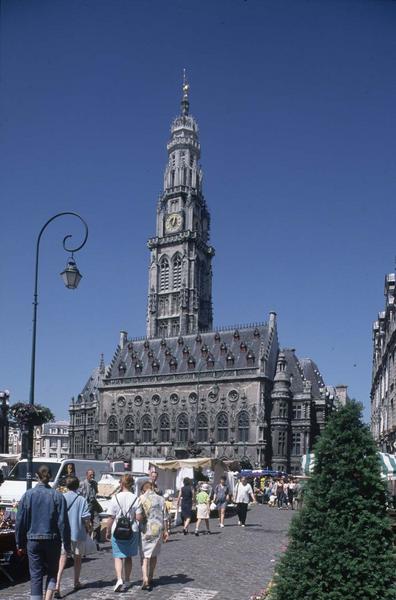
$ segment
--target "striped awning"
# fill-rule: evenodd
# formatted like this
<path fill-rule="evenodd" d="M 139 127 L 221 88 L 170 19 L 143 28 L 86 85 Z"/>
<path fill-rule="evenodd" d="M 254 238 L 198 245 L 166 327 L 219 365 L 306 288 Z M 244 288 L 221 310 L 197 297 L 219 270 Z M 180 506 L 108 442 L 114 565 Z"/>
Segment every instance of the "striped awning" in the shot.
<path fill-rule="evenodd" d="M 393 454 L 378 452 L 379 457 L 381 461 L 382 476 L 387 478 L 392 477 L 396 477 L 396 456 Z M 306 475 L 310 475 L 314 469 L 315 461 L 315 455 L 312 453 L 308 453 L 302 456 L 302 472 Z"/>

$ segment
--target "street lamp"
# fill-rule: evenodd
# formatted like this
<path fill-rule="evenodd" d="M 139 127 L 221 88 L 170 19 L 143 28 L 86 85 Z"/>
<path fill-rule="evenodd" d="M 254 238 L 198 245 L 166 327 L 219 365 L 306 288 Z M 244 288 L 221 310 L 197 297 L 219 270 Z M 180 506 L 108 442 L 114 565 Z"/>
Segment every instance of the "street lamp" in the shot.
<path fill-rule="evenodd" d="M 73 236 L 69 234 L 64 237 L 63 242 L 63 247 L 66 252 L 70 252 L 71 256 L 64 270 L 61 275 L 68 289 L 76 289 L 82 277 L 74 260 L 74 253 L 80 250 L 86 243 L 88 236 L 88 226 L 82 217 L 78 214 L 74 212 L 62 212 L 55 215 L 48 220 L 41 229 L 38 236 L 36 244 L 33 308 L 32 350 L 31 359 L 31 371 L 30 384 L 29 403 L 34 405 L 35 397 L 35 369 L 36 347 L 37 314 L 38 298 L 38 287 L 39 257 L 40 243 L 43 232 L 52 221 L 63 216 L 73 216 L 78 218 L 84 226 L 85 230 L 82 243 L 76 247 L 71 248 L 67 246 L 67 241 Z M 28 429 L 27 458 L 27 475 L 26 477 L 27 489 L 32 488 L 33 432 L 33 424 L 29 423 Z"/>
<path fill-rule="evenodd" d="M 10 394 L 9 390 L 5 390 L 0 393 L 0 399 L 1 403 L 0 407 L 1 413 L 1 427 L 0 431 L 1 437 L 0 451 L 3 453 L 9 453 L 9 443 L 8 439 L 9 433 L 9 423 L 8 418 L 9 404 L 9 400 Z"/>

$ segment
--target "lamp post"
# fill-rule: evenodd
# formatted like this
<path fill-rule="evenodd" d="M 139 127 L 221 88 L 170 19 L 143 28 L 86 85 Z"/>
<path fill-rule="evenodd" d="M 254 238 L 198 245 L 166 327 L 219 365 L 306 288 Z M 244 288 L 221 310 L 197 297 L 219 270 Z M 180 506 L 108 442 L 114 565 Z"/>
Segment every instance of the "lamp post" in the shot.
<path fill-rule="evenodd" d="M 64 270 L 61 274 L 65 284 L 68 289 L 76 289 L 82 277 L 78 269 L 74 259 L 74 253 L 80 250 L 86 243 L 88 236 L 88 226 L 82 217 L 78 214 L 74 212 L 62 212 L 53 216 L 44 224 L 39 233 L 36 244 L 33 307 L 32 351 L 31 356 L 31 369 L 30 384 L 29 403 L 34 405 L 35 399 L 35 373 L 36 351 L 36 340 L 37 318 L 38 294 L 39 254 L 41 237 L 48 225 L 57 218 L 64 216 L 73 216 L 78 218 L 85 227 L 83 242 L 75 248 L 68 247 L 67 241 L 73 236 L 69 234 L 65 236 L 62 243 L 65 251 L 71 253 L 71 255 Z M 33 424 L 29 422 L 28 429 L 27 452 L 27 475 L 26 477 L 27 489 L 32 488 L 32 479 L 33 441 Z"/>
<path fill-rule="evenodd" d="M 9 453 L 9 442 L 8 438 L 9 434 L 9 422 L 8 417 L 10 392 L 7 390 L 3 390 L 5 391 L 0 392 L 0 399 L 1 403 L 0 407 L 1 413 L 1 425 L 0 434 L 1 438 L 0 451 L 3 453 Z"/>

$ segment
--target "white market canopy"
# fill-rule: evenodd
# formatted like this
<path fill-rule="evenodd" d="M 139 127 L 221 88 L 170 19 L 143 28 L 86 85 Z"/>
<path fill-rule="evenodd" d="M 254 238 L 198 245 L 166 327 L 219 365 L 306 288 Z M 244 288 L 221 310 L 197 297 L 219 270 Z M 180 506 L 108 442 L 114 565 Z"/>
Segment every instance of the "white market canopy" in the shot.
<path fill-rule="evenodd" d="M 214 483 L 217 483 L 222 475 L 228 470 L 224 462 L 220 459 L 202 458 L 192 458 L 190 459 L 171 460 L 161 461 L 157 461 L 150 463 L 150 469 L 155 468 L 158 472 L 158 484 L 161 489 L 169 491 L 172 490 L 173 494 L 182 488 L 184 476 L 194 480 L 194 470 L 199 469 L 207 469 L 214 472 Z"/>
<path fill-rule="evenodd" d="M 157 461 L 150 463 L 150 467 L 166 470 L 177 470 L 183 468 L 193 468 L 191 469 L 205 468 L 213 470 L 216 465 L 220 464 L 226 470 L 226 466 L 222 461 L 218 459 L 206 458 L 192 458 L 190 459 L 171 460 L 161 461 Z"/>
<path fill-rule="evenodd" d="M 388 453 L 378 452 L 379 457 L 381 461 L 381 466 L 382 476 L 386 478 L 391 478 L 396 477 L 396 456 Z M 315 455 L 312 453 L 308 453 L 302 456 L 302 472 L 306 475 L 310 475 L 313 471 L 315 464 Z"/>

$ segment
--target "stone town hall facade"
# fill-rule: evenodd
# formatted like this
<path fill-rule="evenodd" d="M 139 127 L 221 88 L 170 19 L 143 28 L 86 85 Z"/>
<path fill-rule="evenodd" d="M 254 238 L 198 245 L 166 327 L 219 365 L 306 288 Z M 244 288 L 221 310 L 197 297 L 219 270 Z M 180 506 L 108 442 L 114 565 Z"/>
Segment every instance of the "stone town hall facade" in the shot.
<path fill-rule="evenodd" d="M 156 235 L 147 241 L 150 252 L 147 322 L 147 338 L 131 340 L 123 331 L 110 365 L 105 367 L 103 358 L 70 408 L 70 454 L 75 457 L 122 459 L 128 461 L 136 457 L 180 457 L 197 455 L 244 461 L 296 473 L 300 469 L 301 455 L 311 447 L 336 399 L 345 401 L 346 387 L 327 388 L 314 362 L 309 359 L 298 359 L 293 349 L 279 349 L 276 314 L 271 312 L 266 323 L 242 326 L 229 329 L 213 328 L 212 303 L 212 262 L 215 252 L 209 243 L 210 215 L 203 193 L 197 121 L 189 114 L 188 84 L 184 81 L 180 115 L 173 121 L 164 178 L 164 190 L 158 202 L 156 213 Z"/>

